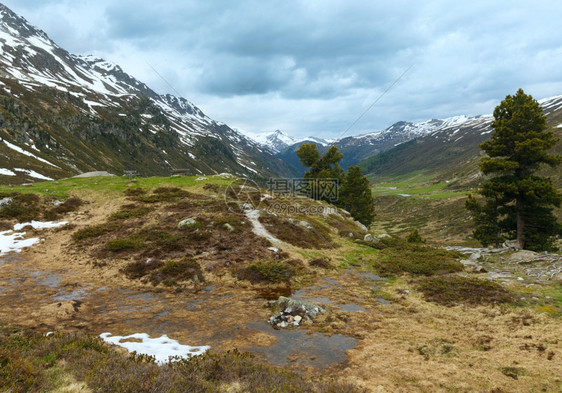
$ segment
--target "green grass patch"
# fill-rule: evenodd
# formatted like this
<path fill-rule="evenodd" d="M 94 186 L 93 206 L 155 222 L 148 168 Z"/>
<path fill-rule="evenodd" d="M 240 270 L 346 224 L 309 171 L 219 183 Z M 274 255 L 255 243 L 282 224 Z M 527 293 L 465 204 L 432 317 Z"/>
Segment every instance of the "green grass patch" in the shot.
<path fill-rule="evenodd" d="M 447 306 L 452 306 L 461 303 L 473 305 L 506 304 L 515 304 L 515 295 L 501 285 L 492 281 L 454 275 L 448 275 L 446 276 L 440 276 L 430 277 L 420 280 L 416 285 L 417 289 L 422 292 L 426 300 L 439 304 Z"/>
<path fill-rule="evenodd" d="M 374 182 L 372 189 L 374 197 L 389 196 L 401 196 L 405 198 L 416 198 L 433 200 L 450 198 L 466 194 L 466 192 L 457 191 L 449 189 L 450 183 L 435 178 L 434 176 L 423 171 L 417 171 L 403 176 L 387 178 L 379 182 Z"/>
<path fill-rule="evenodd" d="M 463 256 L 457 252 L 441 249 L 417 243 L 412 243 L 396 237 L 380 239 L 378 242 L 369 243 L 365 242 L 360 243 L 376 249 L 380 250 L 377 259 L 370 261 L 373 268 L 380 274 L 384 276 L 394 276 L 403 274 L 420 275 L 430 276 L 435 274 L 450 273 L 462 271 L 464 267 L 457 259 Z"/>
<path fill-rule="evenodd" d="M 233 181 L 232 179 L 223 179 L 220 177 L 210 177 L 205 181 L 196 181 L 197 176 L 165 177 L 137 177 L 133 184 L 129 181 L 128 176 L 109 177 L 73 178 L 34 183 L 30 186 L 12 186 L 0 185 L 0 194 L 16 192 L 25 193 L 33 193 L 53 196 L 59 199 L 67 199 L 71 194 L 78 195 L 90 195 L 95 194 L 107 196 L 117 196 L 121 195 L 128 190 L 141 189 L 148 192 L 158 188 L 168 187 L 173 188 L 184 188 L 203 189 L 206 184 L 215 184 L 220 187 L 225 187 Z"/>

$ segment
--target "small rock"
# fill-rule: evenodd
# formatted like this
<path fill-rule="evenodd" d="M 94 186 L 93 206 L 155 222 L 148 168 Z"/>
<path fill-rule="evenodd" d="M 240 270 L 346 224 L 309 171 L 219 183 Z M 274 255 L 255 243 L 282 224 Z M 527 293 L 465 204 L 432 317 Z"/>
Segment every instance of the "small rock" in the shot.
<path fill-rule="evenodd" d="M 524 281 L 524 278 L 520 277 L 517 277 L 517 280 L 520 281 Z"/>
<path fill-rule="evenodd" d="M 380 239 L 387 238 L 391 238 L 391 236 L 387 234 L 379 234 L 377 237 Z"/>
<path fill-rule="evenodd" d="M 197 223 L 196 218 L 191 217 L 183 220 L 178 223 L 178 229 L 182 230 L 183 229 L 187 228 L 196 224 Z"/>
<path fill-rule="evenodd" d="M 301 320 L 302 322 L 302 317 L 300 315 L 296 315 L 294 318 L 295 323 L 300 324 Z"/>
<path fill-rule="evenodd" d="M 469 259 L 475 261 L 481 258 L 481 254 L 479 253 L 474 253 L 472 254 L 471 254 Z"/>
<path fill-rule="evenodd" d="M 535 252 L 527 250 L 521 250 L 517 252 L 516 252 L 510 256 L 511 261 L 512 260 L 523 261 L 531 261 L 535 259 L 539 256 L 539 254 Z"/>
<path fill-rule="evenodd" d="M 271 252 L 278 253 L 279 251 L 279 249 L 275 247 L 269 247 L 268 250 L 273 251 Z"/>
<path fill-rule="evenodd" d="M 303 220 L 299 221 L 298 225 L 303 227 L 309 230 L 312 230 L 313 228 L 313 226 L 309 223 L 306 221 Z"/>
<path fill-rule="evenodd" d="M 460 263 L 466 266 L 474 266 L 478 265 L 472 260 L 462 259 L 464 260 L 460 260 Z"/>
<path fill-rule="evenodd" d="M 374 236 L 372 234 L 368 233 L 364 236 L 364 241 L 369 242 L 373 242 L 374 240 Z"/>
<path fill-rule="evenodd" d="M 352 238 L 350 239 L 354 238 L 354 236 L 352 232 L 349 232 L 348 234 L 348 238 Z"/>
<path fill-rule="evenodd" d="M 6 206 L 10 204 L 13 200 L 13 198 L 9 197 L 4 197 L 6 198 L 0 199 L 0 207 Z"/>

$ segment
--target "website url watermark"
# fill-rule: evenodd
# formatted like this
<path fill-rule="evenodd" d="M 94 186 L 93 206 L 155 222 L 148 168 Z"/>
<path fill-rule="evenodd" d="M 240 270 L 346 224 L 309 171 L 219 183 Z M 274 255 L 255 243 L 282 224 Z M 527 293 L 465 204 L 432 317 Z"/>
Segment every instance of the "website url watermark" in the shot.
<path fill-rule="evenodd" d="M 309 206 L 297 205 L 289 203 L 279 202 L 275 202 L 269 204 L 266 209 L 267 212 L 271 214 L 284 215 L 324 215 L 337 214 L 337 209 L 332 207 L 322 206 Z"/>
<path fill-rule="evenodd" d="M 330 202 L 334 202 L 338 200 L 339 196 L 339 179 L 329 178 L 294 178 L 290 179 L 284 178 L 270 178 L 267 183 L 268 190 L 271 194 L 278 195 L 284 195 L 303 196 L 317 200 L 324 200 Z"/>
<path fill-rule="evenodd" d="M 332 203 L 338 200 L 340 183 L 339 179 L 327 178 L 270 178 L 267 182 L 266 194 L 262 193 L 262 189 L 253 181 L 249 179 L 237 179 L 226 188 L 224 195 L 225 201 L 230 211 L 239 214 L 244 214 L 248 211 L 263 208 L 269 213 L 281 215 L 327 215 L 337 213 L 337 210 L 333 207 L 316 204 L 304 205 L 298 201 L 291 201 L 284 197 L 304 197 L 314 200 L 322 200 Z M 280 200 L 274 197 L 281 197 Z"/>

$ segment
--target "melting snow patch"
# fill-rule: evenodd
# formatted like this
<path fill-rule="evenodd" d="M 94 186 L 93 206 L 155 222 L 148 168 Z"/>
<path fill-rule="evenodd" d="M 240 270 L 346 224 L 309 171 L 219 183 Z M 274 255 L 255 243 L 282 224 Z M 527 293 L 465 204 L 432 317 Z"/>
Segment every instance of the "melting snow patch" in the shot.
<path fill-rule="evenodd" d="M 10 229 L 10 231 L 6 231 L 0 232 L 0 257 L 10 252 L 20 252 L 24 248 L 29 247 L 36 244 L 40 242 L 40 239 L 37 238 L 23 239 L 25 232 L 17 232 L 13 233 Z"/>
<path fill-rule="evenodd" d="M 562 128 L 562 123 L 558 125 L 557 128 Z"/>
<path fill-rule="evenodd" d="M 39 238 L 34 238 L 24 239 L 26 232 L 14 232 L 11 230 L 0 232 L 0 256 L 10 252 L 20 252 L 24 248 L 33 246 L 41 241 Z M 36 229 L 41 229 L 58 227 L 67 224 L 67 222 L 43 222 L 33 221 L 29 223 L 16 224 L 14 227 L 14 231 L 18 231 L 29 225 Z"/>
<path fill-rule="evenodd" d="M 16 176 L 16 174 L 12 171 L 8 169 L 2 168 L 0 168 L 0 175 L 9 176 Z"/>
<path fill-rule="evenodd" d="M 43 175 L 39 173 L 32 170 L 20 168 L 15 168 L 15 170 L 26 173 L 28 176 L 39 179 L 48 181 L 50 180 L 54 180 L 54 179 Z"/>
<path fill-rule="evenodd" d="M 14 230 L 20 230 L 27 226 L 31 226 L 35 229 L 45 229 L 54 228 L 66 225 L 68 221 L 56 222 L 48 222 L 30 221 L 32 222 L 22 223 L 14 225 Z"/>
<path fill-rule="evenodd" d="M 29 156 L 35 158 L 35 159 L 55 167 L 60 169 L 59 167 L 42 158 L 38 157 L 31 153 L 23 149 L 16 145 L 12 144 L 5 140 L 3 142 L 11 149 L 16 151 L 27 156 Z"/>
<path fill-rule="evenodd" d="M 178 341 L 171 339 L 164 335 L 159 338 L 151 339 L 149 335 L 144 333 L 138 333 L 127 336 L 114 336 L 110 337 L 112 333 L 103 333 L 99 336 L 108 343 L 126 348 L 130 352 L 136 351 L 138 353 L 153 356 L 158 364 L 164 364 L 169 360 L 174 361 L 178 359 L 170 359 L 170 357 L 189 358 L 189 357 L 202 354 L 208 350 L 211 346 L 200 346 L 198 347 L 186 345 L 181 345 Z M 134 339 L 141 340 L 141 342 L 137 342 L 125 341 L 129 339 Z"/>

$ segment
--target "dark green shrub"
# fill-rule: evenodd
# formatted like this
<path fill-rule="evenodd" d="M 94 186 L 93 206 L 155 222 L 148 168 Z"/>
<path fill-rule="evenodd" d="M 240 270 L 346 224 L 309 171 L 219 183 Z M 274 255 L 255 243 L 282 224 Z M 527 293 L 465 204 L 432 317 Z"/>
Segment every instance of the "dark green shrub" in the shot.
<path fill-rule="evenodd" d="M 425 275 L 427 276 L 436 274 L 458 272 L 464 269 L 463 265 L 456 260 L 458 253 L 417 244 L 404 242 L 405 246 L 399 247 L 387 247 L 382 249 L 378 260 L 372 262 L 373 267 L 382 275 L 389 276 L 407 273 L 414 275 Z"/>
<path fill-rule="evenodd" d="M 112 252 L 117 252 L 121 251 L 141 248 L 144 244 L 142 240 L 137 238 L 130 237 L 128 238 L 120 238 L 112 240 L 106 243 L 105 249 Z"/>
<path fill-rule="evenodd" d="M 314 267 L 318 267 L 324 269 L 332 269 L 334 268 L 332 264 L 330 262 L 330 258 L 326 257 L 322 257 L 320 258 L 316 258 L 309 261 L 309 265 Z"/>
<path fill-rule="evenodd" d="M 119 228 L 119 224 L 115 223 L 104 223 L 94 226 L 86 227 L 75 232 L 72 236 L 73 240 L 78 241 L 91 238 L 96 238 L 108 233 L 115 231 Z"/>
<path fill-rule="evenodd" d="M 146 276 L 151 273 L 155 270 L 160 268 L 164 265 L 162 261 L 150 259 L 146 260 L 142 259 L 144 260 L 135 261 L 128 264 L 121 270 L 128 278 L 133 279 L 138 279 Z"/>
<path fill-rule="evenodd" d="M 146 192 L 144 189 L 140 188 L 129 188 L 124 191 L 124 194 L 127 196 L 137 196 L 145 194 Z"/>
<path fill-rule="evenodd" d="M 258 262 L 250 265 L 246 268 L 240 270 L 237 274 L 239 279 L 247 280 L 253 283 L 264 282 L 276 283 L 289 282 L 291 278 L 295 273 L 293 268 L 287 264 L 276 261 L 270 261 L 268 262 Z"/>
<path fill-rule="evenodd" d="M 259 220 L 266 228 L 270 232 L 279 239 L 295 246 L 305 248 L 320 249 L 335 248 L 339 246 L 333 242 L 330 233 L 329 228 L 313 219 L 304 220 L 310 227 L 308 228 L 297 223 L 299 219 L 291 221 L 272 214 L 260 216 Z"/>
<path fill-rule="evenodd" d="M 353 393 L 362 391 L 351 385 L 324 378 L 312 378 L 277 367 L 271 366 L 248 353 L 241 353 L 236 350 L 218 354 L 208 353 L 160 366 L 148 355 L 128 355 L 106 344 L 99 338 L 79 334 L 57 333 L 49 337 L 39 334 L 26 334 L 0 329 L 0 390 L 8 392 L 40 392 L 57 390 L 56 380 L 48 370 L 54 364 L 59 365 L 78 382 L 85 382 L 91 391 L 102 392 L 172 392 L 217 393 L 227 391 L 229 385 L 239 385 L 247 392 L 270 392 L 274 386 L 274 392 L 285 393 Z M 15 348 L 11 343 L 16 336 L 25 344 Z"/>
<path fill-rule="evenodd" d="M 515 299 L 514 295 L 505 288 L 496 282 L 474 278 L 450 275 L 448 276 L 440 276 L 430 277 L 420 280 L 417 284 L 417 289 L 421 291 L 424 295 L 425 299 L 442 305 L 451 306 L 460 303 L 464 303 L 474 305 L 489 304 L 514 303 Z"/>
<path fill-rule="evenodd" d="M 421 236 L 419 233 L 418 229 L 416 229 L 410 233 L 406 238 L 409 243 L 424 243 L 426 242 Z"/>
<path fill-rule="evenodd" d="M 84 202 L 79 198 L 75 197 L 71 197 L 59 205 L 46 210 L 43 213 L 43 217 L 45 220 L 52 221 L 60 219 L 63 214 L 78 210 L 82 206 Z"/>
<path fill-rule="evenodd" d="M 0 218 L 13 218 L 18 220 L 18 222 L 27 222 L 40 219 L 41 215 L 40 197 L 36 194 L 28 194 L 14 193 L 9 195 L 12 199 L 11 203 L 4 205 L 0 210 Z"/>
<path fill-rule="evenodd" d="M 202 270 L 198 262 L 190 258 L 184 258 L 180 260 L 171 260 L 164 262 L 163 266 L 151 273 L 150 280 L 154 286 L 161 282 L 168 286 L 174 285 L 179 282 L 192 280 L 196 282 L 204 282 L 204 278 Z"/>
<path fill-rule="evenodd" d="M 134 218 L 138 218 L 143 217 L 150 213 L 151 209 L 144 207 L 140 207 L 136 206 L 134 207 L 122 208 L 122 209 L 112 214 L 109 218 L 109 220 L 124 220 Z"/>

